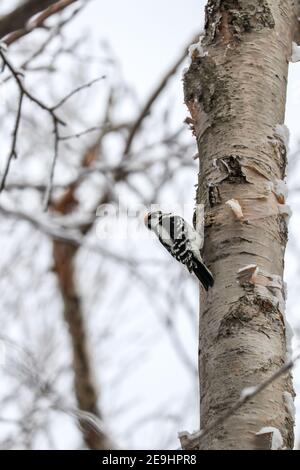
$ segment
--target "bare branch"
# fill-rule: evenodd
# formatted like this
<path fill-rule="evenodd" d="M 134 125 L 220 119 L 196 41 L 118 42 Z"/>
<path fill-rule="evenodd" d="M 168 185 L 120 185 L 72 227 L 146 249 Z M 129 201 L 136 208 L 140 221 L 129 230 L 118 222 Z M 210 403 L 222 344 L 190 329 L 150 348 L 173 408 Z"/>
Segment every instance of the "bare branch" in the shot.
<path fill-rule="evenodd" d="M 78 13 L 80 13 L 87 4 L 87 2 L 80 5 L 75 9 L 71 13 L 68 17 L 61 20 L 50 32 L 45 39 L 40 45 L 19 67 L 20 70 L 29 70 L 30 63 L 43 53 L 49 45 L 53 39 L 57 37 L 62 32 L 63 28 L 71 22 Z M 10 75 L 3 79 L 2 84 L 6 83 L 8 81 L 13 77 Z M 72 43 L 72 48 L 74 45 Z"/>
<path fill-rule="evenodd" d="M 26 97 L 37 105 L 42 109 L 50 114 L 53 119 L 58 123 L 62 125 L 66 125 L 67 124 L 57 116 L 52 108 L 36 97 L 26 88 L 22 80 L 21 75 L 15 68 L 8 58 L 0 46 L 0 56 L 4 64 L 9 70 L 13 76 L 17 85 L 22 93 Z"/>
<path fill-rule="evenodd" d="M 128 156 L 130 153 L 133 141 L 136 135 L 139 131 L 144 120 L 149 114 L 151 108 L 153 104 L 161 94 L 165 88 L 168 83 L 170 79 L 177 71 L 179 67 L 185 59 L 187 55 L 187 48 L 190 46 L 191 42 L 189 41 L 188 45 L 185 47 L 183 52 L 172 66 L 167 72 L 152 93 L 146 102 L 141 110 L 139 115 L 132 127 L 125 146 L 124 155 Z M 193 38 L 192 42 L 195 42 L 195 38 Z"/>
<path fill-rule="evenodd" d="M 70 5 L 79 1 L 77 0 L 58 0 L 60 1 L 46 0 L 42 1 L 36 0 L 29 0 L 23 7 L 22 14 L 11 13 L 12 17 L 17 17 L 20 23 L 16 22 L 17 28 L 10 26 L 11 19 L 5 22 L 6 29 L 3 27 L 4 34 L 0 35 L 1 38 L 5 37 L 4 42 L 9 45 L 38 28 L 42 27 L 47 19 L 51 16 L 63 10 Z M 50 5 L 32 21 L 26 24 L 29 19 L 36 13 L 40 12 L 43 8 L 43 5 Z M 30 10 L 25 10 L 29 3 L 35 5 L 32 10 L 34 13 L 30 15 Z"/>
<path fill-rule="evenodd" d="M 49 179 L 44 199 L 44 207 L 47 211 L 52 192 L 55 167 L 58 157 L 60 136 L 59 131 L 59 126 L 64 126 L 67 124 L 57 115 L 56 110 L 60 107 L 70 98 L 82 90 L 91 86 L 98 81 L 103 79 L 103 76 L 95 79 L 75 89 L 63 98 L 54 106 L 49 106 L 32 94 L 25 86 L 21 77 L 20 73 L 16 70 L 14 66 L 7 57 L 0 45 L 0 57 L 2 58 L 4 66 L 6 66 L 11 73 L 20 91 L 20 96 L 16 121 L 11 150 L 1 182 L 0 187 L 0 192 L 3 190 L 9 169 L 10 163 L 13 157 L 16 156 L 16 150 L 17 136 L 21 115 L 23 97 L 25 96 L 43 110 L 49 113 L 53 123 L 54 145 L 54 151 L 50 170 Z"/>
<path fill-rule="evenodd" d="M 62 121 L 51 107 L 47 105 L 41 100 L 34 96 L 25 86 L 22 80 L 20 75 L 8 58 L 0 46 L 0 57 L 2 58 L 4 65 L 8 68 L 15 80 L 20 92 L 20 102 L 19 107 L 20 113 L 23 97 L 25 96 L 43 110 L 49 113 L 51 117 L 53 122 L 54 132 L 54 155 L 52 164 L 51 175 L 51 180 L 49 183 L 49 187 L 47 191 L 45 201 L 48 202 L 48 196 L 51 192 L 51 184 L 53 176 L 54 168 L 57 159 L 58 151 L 59 134 L 58 129 L 58 125 L 66 125 L 64 121 Z M 4 188 L 6 177 L 8 172 L 8 168 L 3 177 L 1 183 L 0 191 Z M 17 119 L 18 126 L 19 128 L 20 114 Z M 16 147 L 14 143 L 12 147 Z"/>
<path fill-rule="evenodd" d="M 81 232 L 86 225 L 91 226 L 94 219 L 93 217 L 89 219 L 85 218 L 80 222 L 79 220 L 76 225 L 70 226 L 73 228 L 68 228 L 61 226 L 50 220 L 50 217 L 41 217 L 39 218 L 27 212 L 21 210 L 8 208 L 0 204 L 0 214 L 19 220 L 23 220 L 27 222 L 42 233 L 54 240 L 60 241 L 69 245 L 90 250 L 100 255 L 108 257 L 113 261 L 119 264 L 127 265 L 135 273 L 138 264 L 144 265 L 149 264 L 157 265 L 159 261 L 152 258 L 144 258 L 137 259 L 124 256 L 105 248 L 99 244 L 86 241 L 84 236 Z"/>
<path fill-rule="evenodd" d="M 28 0 L 22 4 L 10 13 L 2 18 L 1 17 L 0 24 L 0 39 L 12 32 L 20 29 L 24 29 L 28 20 L 33 16 L 56 2 L 58 0 Z"/>
<path fill-rule="evenodd" d="M 11 148 L 6 164 L 3 174 L 1 178 L 0 187 L 0 193 L 4 188 L 5 182 L 9 171 L 10 165 L 11 162 L 13 158 L 17 159 L 17 137 L 19 129 L 20 122 L 22 109 L 23 98 L 24 94 L 22 90 L 20 90 L 20 96 L 18 102 L 18 107 L 15 122 L 15 124 L 12 136 L 12 141 Z"/>

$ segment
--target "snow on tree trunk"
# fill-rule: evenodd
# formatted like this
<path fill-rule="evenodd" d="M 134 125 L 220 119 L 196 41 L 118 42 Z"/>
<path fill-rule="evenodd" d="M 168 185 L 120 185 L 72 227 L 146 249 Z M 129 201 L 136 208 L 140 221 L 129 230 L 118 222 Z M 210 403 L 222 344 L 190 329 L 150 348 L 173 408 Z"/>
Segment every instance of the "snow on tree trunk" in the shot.
<path fill-rule="evenodd" d="M 274 373 L 286 361 L 288 345 L 288 327 L 285 317 L 285 287 L 283 281 L 284 254 L 287 238 L 287 225 L 289 209 L 285 201 L 285 179 L 287 146 L 284 120 L 288 66 L 292 42 L 292 33 L 296 18 L 292 0 L 257 1 L 209 0 L 206 9 L 205 34 L 199 44 L 190 48 L 191 64 L 184 77 L 185 102 L 190 112 L 198 146 L 200 167 L 197 203 L 205 205 L 205 238 L 203 257 L 215 277 L 215 286 L 207 293 L 201 291 L 199 365 L 201 397 L 201 428 L 208 426 L 238 400 L 243 389 L 256 385 Z M 286 393 L 293 395 L 291 376 L 282 377 L 243 406 L 227 421 L 200 439 L 195 448 L 206 449 L 272 449 L 274 433 L 264 433 L 262 429 L 275 429 L 275 434 L 282 437 L 282 447 L 293 448 L 293 418 L 285 402 Z"/>

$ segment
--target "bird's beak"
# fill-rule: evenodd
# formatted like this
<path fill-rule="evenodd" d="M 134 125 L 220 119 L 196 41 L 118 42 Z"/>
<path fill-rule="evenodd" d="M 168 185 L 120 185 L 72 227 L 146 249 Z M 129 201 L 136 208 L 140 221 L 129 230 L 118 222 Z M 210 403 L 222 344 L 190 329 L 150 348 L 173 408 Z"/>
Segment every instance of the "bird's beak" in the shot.
<path fill-rule="evenodd" d="M 149 213 L 145 213 L 144 218 L 144 222 L 147 227 L 148 222 L 149 214 Z"/>

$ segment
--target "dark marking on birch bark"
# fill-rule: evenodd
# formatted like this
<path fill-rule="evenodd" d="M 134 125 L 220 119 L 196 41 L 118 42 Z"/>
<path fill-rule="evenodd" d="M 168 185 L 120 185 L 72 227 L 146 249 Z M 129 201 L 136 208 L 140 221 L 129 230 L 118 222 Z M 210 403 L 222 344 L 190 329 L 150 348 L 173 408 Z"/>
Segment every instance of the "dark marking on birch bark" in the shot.
<path fill-rule="evenodd" d="M 248 327 L 266 334 L 269 338 L 275 330 L 280 334 L 283 324 L 282 314 L 278 305 L 276 306 L 271 302 L 269 298 L 265 298 L 253 293 L 242 296 L 229 310 L 222 320 L 218 330 L 218 338 L 223 337 L 227 337 L 236 333 L 238 329 Z M 253 291 L 253 286 L 249 285 L 249 289 Z M 254 319 L 256 322 L 251 323 Z"/>
<path fill-rule="evenodd" d="M 218 186 L 214 185 L 210 185 L 208 189 L 208 195 L 210 206 L 213 207 L 218 204 L 221 204 L 221 199 L 219 190 Z"/>
<path fill-rule="evenodd" d="M 228 182 L 237 184 L 238 183 L 246 183 L 247 181 L 245 176 L 243 173 L 241 163 L 238 155 L 231 155 L 229 156 L 224 156 L 222 157 L 222 161 L 226 163 L 228 170 L 229 168 L 228 176 L 222 181 L 228 181 Z"/>
<path fill-rule="evenodd" d="M 199 128 L 199 116 L 197 109 L 199 106 L 206 115 L 214 111 L 214 120 L 206 126 L 215 125 L 218 121 L 225 122 L 229 120 L 231 116 L 230 99 L 229 94 L 227 100 L 228 106 L 219 108 L 215 105 L 222 95 L 222 101 L 229 92 L 227 81 L 217 66 L 213 58 L 208 56 L 194 58 L 187 72 L 186 71 L 184 82 L 184 98 L 195 124 L 196 136 Z"/>
<path fill-rule="evenodd" d="M 209 0 L 206 7 L 206 13 L 205 26 L 207 33 L 204 43 L 208 44 L 214 41 L 224 41 L 228 43 L 233 40 L 240 41 L 243 34 L 254 31 L 258 32 L 266 28 L 274 28 L 275 22 L 267 0 L 262 0 L 258 1 L 252 0 L 248 1 L 242 0 L 239 1 L 235 0 Z"/>
<path fill-rule="evenodd" d="M 274 139 L 272 139 L 271 144 L 272 144 L 274 149 L 275 159 L 278 161 L 281 172 L 281 179 L 284 179 L 286 175 L 287 155 L 287 151 L 285 143 L 284 143 L 282 138 L 277 135 L 276 134 Z"/>

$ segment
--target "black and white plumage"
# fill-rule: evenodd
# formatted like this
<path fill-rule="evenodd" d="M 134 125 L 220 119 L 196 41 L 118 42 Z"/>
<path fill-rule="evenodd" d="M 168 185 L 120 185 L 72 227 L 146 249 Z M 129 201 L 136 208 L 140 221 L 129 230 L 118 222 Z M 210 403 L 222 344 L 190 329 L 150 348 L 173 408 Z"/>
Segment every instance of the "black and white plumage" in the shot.
<path fill-rule="evenodd" d="M 204 264 L 200 254 L 200 250 L 202 245 L 202 238 L 191 225 L 188 224 L 182 217 L 168 213 L 163 213 L 160 211 L 153 211 L 145 215 L 145 223 L 147 227 L 155 233 L 162 244 L 176 260 L 184 264 L 191 273 L 193 272 L 206 290 L 213 286 L 214 280 L 212 275 L 208 268 Z"/>

